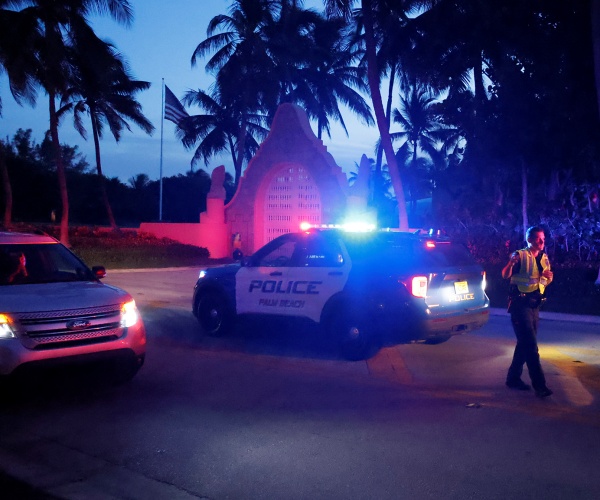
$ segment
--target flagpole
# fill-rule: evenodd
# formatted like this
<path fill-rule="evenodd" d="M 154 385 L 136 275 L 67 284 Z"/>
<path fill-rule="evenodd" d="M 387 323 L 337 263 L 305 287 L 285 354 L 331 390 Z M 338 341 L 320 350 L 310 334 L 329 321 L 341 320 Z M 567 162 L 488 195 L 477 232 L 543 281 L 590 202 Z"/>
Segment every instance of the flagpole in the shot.
<path fill-rule="evenodd" d="M 159 187 L 159 222 L 162 222 L 162 212 L 163 190 L 163 178 L 162 180 L 163 172 L 163 140 L 164 118 L 164 78 L 162 78 L 161 89 L 162 94 L 161 103 L 161 129 L 160 152 L 160 164 Z"/>

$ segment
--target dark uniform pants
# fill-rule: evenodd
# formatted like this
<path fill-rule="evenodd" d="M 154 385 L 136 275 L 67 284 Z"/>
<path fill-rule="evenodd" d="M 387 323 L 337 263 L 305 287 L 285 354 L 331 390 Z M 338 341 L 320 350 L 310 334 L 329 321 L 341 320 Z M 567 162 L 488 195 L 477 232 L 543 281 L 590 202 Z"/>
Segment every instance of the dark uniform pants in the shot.
<path fill-rule="evenodd" d="M 540 390 L 546 387 L 545 377 L 541 365 L 537 342 L 537 332 L 539 320 L 539 307 L 532 307 L 528 305 L 526 300 L 518 300 L 516 304 L 512 304 L 510 311 L 512 324 L 517 340 L 512 362 L 507 374 L 507 383 L 514 383 L 521 379 L 524 364 L 526 363 L 527 365 L 532 385 L 535 390 Z"/>

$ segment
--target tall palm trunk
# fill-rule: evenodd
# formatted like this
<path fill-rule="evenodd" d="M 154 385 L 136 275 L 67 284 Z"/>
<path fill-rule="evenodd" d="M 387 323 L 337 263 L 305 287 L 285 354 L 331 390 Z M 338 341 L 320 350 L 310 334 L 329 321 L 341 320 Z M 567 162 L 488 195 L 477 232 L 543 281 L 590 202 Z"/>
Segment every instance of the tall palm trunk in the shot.
<path fill-rule="evenodd" d="M 235 186 L 237 187 L 241 176 L 241 172 L 245 156 L 245 152 L 247 132 L 247 124 L 246 117 L 245 113 L 242 117 L 241 125 L 239 133 L 237 140 L 237 161 L 235 165 Z"/>
<path fill-rule="evenodd" d="M 528 215 L 528 210 L 527 212 L 528 204 L 528 192 L 527 169 L 525 161 L 522 157 L 521 160 L 521 169 L 522 191 L 522 213 L 523 229 L 523 233 L 525 236 L 528 226 L 529 228 Z"/>
<path fill-rule="evenodd" d="M 12 190 L 4 153 L 4 147 L 0 141 L 0 170 L 2 178 L 2 182 L 5 198 L 5 202 L 3 224 L 5 228 L 9 228 L 12 223 L 12 204 L 13 206 Z"/>
<path fill-rule="evenodd" d="M 377 146 L 377 150 L 373 188 L 373 196 L 377 206 L 379 201 L 384 199 L 384 184 L 382 171 L 383 149 L 381 143 Z M 385 113 L 387 128 L 389 131 L 390 125 L 394 85 L 396 73 L 396 66 L 394 62 L 390 69 L 390 76 L 388 86 L 388 93 Z"/>
<path fill-rule="evenodd" d="M 242 166 L 236 153 L 236 149 L 235 144 L 231 135 L 228 135 L 228 140 L 235 172 L 235 178 L 234 180 L 236 188 L 237 188 L 241 174 Z"/>
<path fill-rule="evenodd" d="M 377 124 L 381 138 L 381 143 L 386 156 L 388 167 L 398 206 L 399 224 L 399 228 L 404 230 L 408 229 L 408 220 L 403 187 L 393 149 L 391 138 L 388 127 L 380 91 L 376 57 L 376 46 L 373 25 L 373 16 L 371 0 L 362 0 L 362 8 L 364 21 L 367 62 L 367 69 L 368 81 Z"/>
<path fill-rule="evenodd" d="M 396 66 L 393 62 L 390 69 L 390 76 L 388 86 L 388 93 L 385 114 L 388 131 L 390 126 L 391 112 L 393 100 L 393 93 L 395 80 L 396 70 Z M 383 150 L 381 144 L 377 149 L 376 165 L 375 168 L 376 176 L 381 176 Z"/>
<path fill-rule="evenodd" d="M 56 92 L 49 91 L 50 132 L 52 141 L 58 180 L 62 209 L 60 225 L 60 240 L 65 246 L 70 247 L 68 230 L 69 228 L 69 204 L 65 169 L 63 161 L 58 132 L 58 117 L 56 111 L 56 103 L 55 105 Z"/>
<path fill-rule="evenodd" d="M 593 46 L 594 70 L 596 86 L 598 112 L 600 115 L 600 0 L 592 0 L 591 5 L 592 38 Z"/>
<path fill-rule="evenodd" d="M 108 197 L 106 189 L 106 181 L 102 171 L 100 149 L 97 121 L 95 110 L 92 107 L 90 110 L 94 143 L 95 149 L 95 155 L 98 179 L 100 186 L 101 194 L 111 228 L 117 232 L 118 229 Z"/>
<path fill-rule="evenodd" d="M 474 132 L 473 143 L 478 145 L 477 135 L 480 130 L 482 130 L 483 125 L 482 120 L 483 122 L 482 110 L 484 109 L 486 98 L 485 88 L 483 80 L 483 60 L 480 52 L 474 57 L 475 61 L 473 69 L 474 87 L 474 92 L 475 96 L 474 101 L 475 106 L 474 109 L 474 126 L 473 128 Z"/>

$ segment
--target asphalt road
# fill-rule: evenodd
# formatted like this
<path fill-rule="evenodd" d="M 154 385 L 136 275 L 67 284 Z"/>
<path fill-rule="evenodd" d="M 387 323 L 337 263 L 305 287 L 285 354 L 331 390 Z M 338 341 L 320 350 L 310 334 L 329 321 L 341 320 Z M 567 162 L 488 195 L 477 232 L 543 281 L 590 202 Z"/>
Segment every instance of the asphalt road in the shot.
<path fill-rule="evenodd" d="M 105 383 L 101 371 L 63 371 L 19 381 L 0 399 L 0 470 L 28 486 L 56 498 L 117 498 L 304 499 L 489 498 L 600 499 L 600 327 L 592 318 L 546 317 L 540 327 L 541 353 L 549 385 L 556 394 L 542 401 L 529 392 L 511 391 L 502 385 L 514 344 L 508 318 L 497 310 L 485 328 L 437 346 L 404 345 L 387 348 L 368 361 L 353 363 L 340 360 L 316 332 L 283 330 L 275 325 L 245 324 L 229 337 L 218 339 L 201 336 L 189 308 L 196 269 L 109 273 L 105 281 L 128 289 L 140 306 L 150 336 L 146 364 L 131 383 L 116 387 Z M 0 478 L 3 499 L 10 492 Z"/>

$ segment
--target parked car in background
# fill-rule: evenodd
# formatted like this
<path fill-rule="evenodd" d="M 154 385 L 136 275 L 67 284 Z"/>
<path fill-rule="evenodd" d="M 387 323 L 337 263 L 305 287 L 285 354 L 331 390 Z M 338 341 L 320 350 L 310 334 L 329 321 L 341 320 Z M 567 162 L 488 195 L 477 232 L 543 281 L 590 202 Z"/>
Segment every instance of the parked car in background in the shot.
<path fill-rule="evenodd" d="M 146 333 L 142 319 L 131 296 L 121 289 L 100 283 L 106 273 L 103 267 L 88 268 L 76 255 L 55 239 L 43 234 L 0 232 L 0 376 L 8 375 L 23 367 L 90 362 L 95 360 L 110 361 L 121 381 L 132 378 L 143 364 L 146 350 Z"/>
<path fill-rule="evenodd" d="M 405 342 L 441 343 L 456 335 L 484 326 L 489 317 L 489 300 L 485 293 L 485 272 L 464 246 L 449 239 L 432 235 L 386 230 L 357 232 L 340 228 L 310 228 L 304 231 L 285 234 L 273 240 L 240 263 L 206 269 L 201 271 L 194 290 L 192 308 L 204 332 L 213 335 L 225 334 L 233 325 L 236 318 L 247 315 L 284 317 L 290 320 L 309 320 L 320 325 L 324 333 L 331 336 L 338 344 L 341 354 L 348 359 L 362 359 L 374 353 L 381 345 Z"/>

